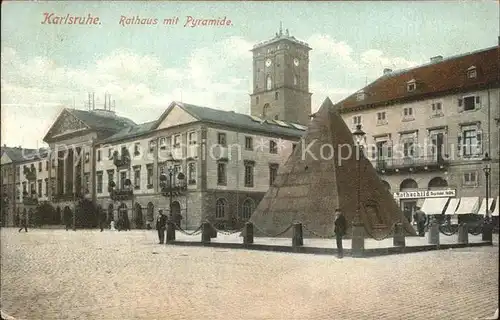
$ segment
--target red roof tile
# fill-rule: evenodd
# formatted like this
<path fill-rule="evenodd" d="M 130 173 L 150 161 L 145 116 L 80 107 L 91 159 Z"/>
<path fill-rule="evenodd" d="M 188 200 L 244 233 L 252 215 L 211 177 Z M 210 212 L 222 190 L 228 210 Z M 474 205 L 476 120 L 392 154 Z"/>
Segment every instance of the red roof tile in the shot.
<path fill-rule="evenodd" d="M 463 55 L 446 59 L 442 61 L 428 64 L 411 69 L 392 72 L 381 77 L 362 89 L 365 93 L 365 98 L 358 102 L 356 93 L 338 103 L 343 112 L 365 107 L 372 107 L 395 103 L 399 101 L 418 100 L 426 97 L 443 95 L 455 91 L 462 91 L 473 90 L 490 85 L 499 86 L 500 70 L 500 51 L 498 46 Z M 467 71 L 471 66 L 475 66 L 477 71 L 477 77 L 471 79 L 467 77 Z M 408 93 L 407 82 L 416 79 L 417 86 L 415 91 Z"/>

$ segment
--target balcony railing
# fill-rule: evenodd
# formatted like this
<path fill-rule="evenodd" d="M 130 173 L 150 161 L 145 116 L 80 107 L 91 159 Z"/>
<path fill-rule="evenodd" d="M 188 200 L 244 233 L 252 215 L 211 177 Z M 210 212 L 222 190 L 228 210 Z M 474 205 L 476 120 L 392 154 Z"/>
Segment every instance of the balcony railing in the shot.
<path fill-rule="evenodd" d="M 23 204 L 26 205 L 37 205 L 38 203 L 38 199 L 35 194 L 34 196 L 23 196 Z"/>
<path fill-rule="evenodd" d="M 162 194 L 166 196 L 168 196 L 171 192 L 175 195 L 179 195 L 183 192 L 187 190 L 187 187 L 186 180 L 185 179 L 181 180 L 173 181 L 171 185 L 170 184 L 168 180 L 164 182 L 160 182 L 161 190 Z"/>
<path fill-rule="evenodd" d="M 81 198 L 82 195 L 78 193 L 74 193 L 66 192 L 68 193 L 60 194 L 56 194 L 52 196 L 52 201 L 54 202 L 73 201 L 74 199 L 78 199 Z"/>
<path fill-rule="evenodd" d="M 443 159 L 442 157 L 432 156 L 426 157 L 415 157 L 393 158 L 380 158 L 371 162 L 379 173 L 389 173 L 403 171 L 413 172 L 418 171 L 430 171 L 443 170 L 447 168 L 449 164 L 448 159 Z"/>
<path fill-rule="evenodd" d="M 113 200 L 117 201 L 122 200 L 128 200 L 132 198 L 133 196 L 133 187 L 129 186 L 125 186 L 122 188 L 112 189 L 110 192 L 110 196 Z"/>

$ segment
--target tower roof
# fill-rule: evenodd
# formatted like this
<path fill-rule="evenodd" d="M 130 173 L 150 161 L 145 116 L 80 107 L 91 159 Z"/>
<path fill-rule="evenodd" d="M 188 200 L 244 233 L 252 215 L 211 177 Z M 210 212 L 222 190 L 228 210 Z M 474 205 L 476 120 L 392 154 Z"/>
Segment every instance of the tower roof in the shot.
<path fill-rule="evenodd" d="M 290 35 L 289 31 L 287 28 L 283 33 L 282 24 L 280 21 L 280 28 L 279 30 L 272 39 L 261 42 L 253 46 L 252 50 L 250 51 L 253 51 L 262 47 L 267 46 L 270 44 L 275 43 L 282 41 L 289 41 L 307 48 L 308 50 L 312 50 L 312 48 L 305 42 L 301 41 Z"/>
<path fill-rule="evenodd" d="M 267 234 L 279 234 L 297 220 L 303 223 L 305 232 L 323 236 L 332 236 L 334 228 L 334 209 L 340 208 L 350 226 L 355 217 L 358 203 L 357 196 L 359 190 L 360 217 L 369 235 L 380 237 L 379 232 L 386 234 L 394 224 L 401 221 L 402 213 L 390 192 L 386 188 L 368 159 L 361 155 L 357 157 L 352 134 L 331 101 L 327 98 L 308 127 L 306 133 L 284 165 L 280 167 L 274 185 L 270 187 L 249 220 L 255 224 L 257 230 L 261 230 Z M 415 235 L 415 231 L 405 218 L 402 225 L 408 234 Z"/>

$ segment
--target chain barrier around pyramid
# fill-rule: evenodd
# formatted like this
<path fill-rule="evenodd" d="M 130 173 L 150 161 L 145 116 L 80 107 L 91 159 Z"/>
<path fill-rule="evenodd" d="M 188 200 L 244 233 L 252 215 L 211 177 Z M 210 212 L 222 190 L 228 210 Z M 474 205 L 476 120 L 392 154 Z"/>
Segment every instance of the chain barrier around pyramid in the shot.
<path fill-rule="evenodd" d="M 352 222 L 356 215 L 358 187 L 360 202 L 360 217 L 368 234 L 389 234 L 395 223 L 402 223 L 407 235 L 416 235 L 415 230 L 404 216 L 392 195 L 380 179 L 369 160 L 363 155 L 357 156 L 352 133 L 329 98 L 327 98 L 311 121 L 305 134 L 284 165 L 280 166 L 277 177 L 249 219 L 255 226 L 255 235 L 278 235 L 295 222 L 301 222 L 304 227 L 304 235 L 311 236 L 329 237 L 334 235 L 334 212 L 337 207 L 342 210 L 348 223 L 347 235 L 350 234 Z"/>

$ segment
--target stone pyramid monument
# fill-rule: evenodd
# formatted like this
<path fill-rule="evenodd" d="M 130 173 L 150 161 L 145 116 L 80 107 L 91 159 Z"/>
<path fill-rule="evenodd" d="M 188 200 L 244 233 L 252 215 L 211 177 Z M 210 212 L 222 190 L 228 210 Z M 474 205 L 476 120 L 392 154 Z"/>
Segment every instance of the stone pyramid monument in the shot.
<path fill-rule="evenodd" d="M 305 134 L 284 165 L 280 167 L 274 184 L 269 189 L 249 220 L 254 224 L 254 233 L 259 236 L 274 236 L 284 231 L 293 222 L 302 222 L 304 237 L 324 237 L 333 236 L 335 208 L 339 208 L 343 211 L 349 226 L 346 235 L 350 235 L 352 222 L 356 215 L 359 191 L 360 206 L 359 217 L 364 224 L 366 237 L 372 236 L 379 237 L 389 233 L 394 223 L 402 222 L 404 230 L 410 235 L 416 235 L 414 229 L 406 219 L 391 194 L 382 183 L 371 163 L 362 154 L 358 157 L 352 133 L 329 98 L 327 97 L 309 125 Z M 291 230 L 283 234 L 287 236 L 291 235 Z"/>

